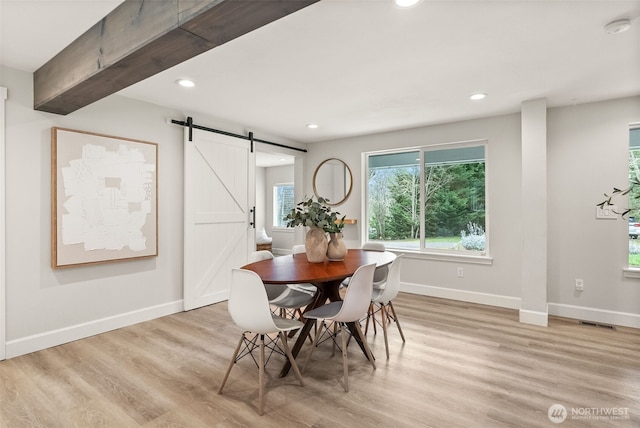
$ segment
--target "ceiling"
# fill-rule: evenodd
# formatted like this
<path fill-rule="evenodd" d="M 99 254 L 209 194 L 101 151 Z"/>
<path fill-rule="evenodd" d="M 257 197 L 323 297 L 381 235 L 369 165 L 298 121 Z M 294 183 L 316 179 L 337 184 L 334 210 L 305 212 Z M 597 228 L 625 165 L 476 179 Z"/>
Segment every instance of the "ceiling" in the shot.
<path fill-rule="evenodd" d="M 389 0 L 323 0 L 313 5 L 125 89 L 117 94 L 176 109 L 195 118 L 205 115 L 252 130 L 259 139 L 266 135 L 307 143 L 481 117 L 518 112 L 523 101 L 543 97 L 553 107 L 640 94 L 640 0 L 551 0 L 441 1 L 423 0 L 412 8 L 400 9 Z M 118 0 L 0 0 L 0 63 L 32 73 L 122 1 Z M 632 18 L 631 30 L 617 34 L 607 34 L 602 26 L 618 18 Z M 194 80 L 197 87 L 186 89 L 174 84 L 180 77 Z M 489 94 L 483 101 L 470 101 L 468 96 L 479 91 Z M 318 123 L 318 129 L 307 129 L 308 123 Z"/>

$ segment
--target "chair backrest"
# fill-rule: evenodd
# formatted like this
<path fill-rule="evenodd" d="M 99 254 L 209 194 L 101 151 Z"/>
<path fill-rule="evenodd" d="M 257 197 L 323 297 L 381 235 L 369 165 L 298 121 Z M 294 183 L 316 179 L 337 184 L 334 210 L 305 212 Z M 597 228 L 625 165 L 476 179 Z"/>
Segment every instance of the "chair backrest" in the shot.
<path fill-rule="evenodd" d="M 384 252 L 386 249 L 384 243 L 378 242 L 366 242 L 362 247 L 363 250 L 372 251 L 377 251 Z"/>
<path fill-rule="evenodd" d="M 256 333 L 269 333 L 278 331 L 274 323 L 267 298 L 267 294 L 263 283 L 259 275 L 252 271 L 240 269 L 233 269 L 231 286 L 228 304 L 228 310 L 235 324 L 244 329 Z"/>
<path fill-rule="evenodd" d="M 400 285 L 400 276 L 401 264 L 404 254 L 400 254 L 394 259 L 389 268 L 386 283 L 384 287 L 383 291 L 380 295 L 376 300 L 377 301 L 385 304 L 394 299 L 397 295 L 399 291 Z"/>
<path fill-rule="evenodd" d="M 305 245 L 303 244 L 297 244 L 292 247 L 292 253 L 295 254 L 305 253 L 306 252 Z"/>
<path fill-rule="evenodd" d="M 281 296 L 283 292 L 285 292 L 287 287 L 283 285 L 273 284 L 265 284 L 262 286 L 266 289 L 267 297 L 269 301 L 276 299 Z M 273 254 L 267 250 L 260 250 L 254 252 L 250 254 L 249 259 L 249 263 L 251 263 L 274 258 Z"/>
<path fill-rule="evenodd" d="M 388 273 L 388 266 L 384 265 L 376 268 L 374 275 L 373 283 L 377 285 L 382 286 L 386 280 Z M 366 242 L 362 247 L 363 250 L 370 251 L 377 251 L 382 252 L 386 251 L 384 243 L 378 242 Z"/>
<path fill-rule="evenodd" d="M 255 251 L 250 254 L 249 257 L 249 263 L 251 263 L 263 260 L 269 259 L 273 259 L 273 255 L 270 251 L 266 250 L 258 250 L 260 251 Z"/>
<path fill-rule="evenodd" d="M 366 315 L 371 300 L 373 289 L 373 276 L 376 264 L 375 263 L 359 267 L 351 278 L 340 310 L 331 320 L 343 322 L 350 322 L 357 321 Z"/>

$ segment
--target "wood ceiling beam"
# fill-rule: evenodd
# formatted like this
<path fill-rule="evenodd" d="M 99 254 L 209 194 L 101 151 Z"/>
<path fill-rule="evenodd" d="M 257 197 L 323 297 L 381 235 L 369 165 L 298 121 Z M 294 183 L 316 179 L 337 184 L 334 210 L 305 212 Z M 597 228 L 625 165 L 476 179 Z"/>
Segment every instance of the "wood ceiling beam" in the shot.
<path fill-rule="evenodd" d="M 151 76 L 314 3 L 320 0 L 126 0 L 114 10 L 40 68 L 34 74 L 34 109 L 57 114 L 68 114 Z"/>

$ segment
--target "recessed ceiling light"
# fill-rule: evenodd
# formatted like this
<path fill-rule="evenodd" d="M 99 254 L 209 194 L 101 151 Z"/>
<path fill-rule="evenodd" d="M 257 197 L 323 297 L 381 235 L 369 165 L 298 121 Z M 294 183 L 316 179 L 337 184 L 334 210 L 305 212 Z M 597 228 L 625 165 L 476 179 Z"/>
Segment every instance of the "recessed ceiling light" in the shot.
<path fill-rule="evenodd" d="M 395 4 L 399 7 L 404 8 L 408 8 L 413 6 L 420 2 L 420 0 L 395 0 Z"/>
<path fill-rule="evenodd" d="M 470 96 L 469 99 L 472 100 L 476 101 L 477 100 L 481 100 L 487 97 L 487 94 L 485 93 L 475 93 Z"/>
<path fill-rule="evenodd" d="M 193 81 L 186 79 L 180 79 L 176 81 L 177 84 L 183 87 L 185 87 L 190 88 L 195 86 L 195 84 Z"/>
<path fill-rule="evenodd" d="M 310 123 L 305 126 L 310 129 L 314 129 L 318 128 L 318 125 L 314 123 Z"/>
<path fill-rule="evenodd" d="M 620 20 L 615 20 L 605 25 L 604 29 L 607 34 L 615 34 L 620 33 L 626 31 L 630 28 L 631 24 L 630 19 L 618 19 Z"/>

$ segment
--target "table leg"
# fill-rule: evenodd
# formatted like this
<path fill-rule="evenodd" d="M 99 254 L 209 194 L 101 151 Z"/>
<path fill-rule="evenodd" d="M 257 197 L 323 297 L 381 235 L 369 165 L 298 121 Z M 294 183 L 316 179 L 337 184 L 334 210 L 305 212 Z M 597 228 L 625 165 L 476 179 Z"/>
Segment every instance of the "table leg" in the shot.
<path fill-rule="evenodd" d="M 328 299 L 332 302 L 342 300 L 341 296 L 339 294 L 340 285 L 343 280 L 333 281 L 327 284 L 327 291 L 326 291 Z M 368 354 L 360 336 L 356 332 L 355 323 L 351 322 L 346 324 L 353 337 L 356 341 L 364 354 L 368 358 Z"/>
<path fill-rule="evenodd" d="M 362 351 L 367 359 L 369 359 L 368 354 L 360 336 L 358 335 L 356 330 L 356 326 L 354 322 L 348 322 L 347 325 L 351 334 L 351 335 L 356 341 Z"/>
<path fill-rule="evenodd" d="M 339 280 L 322 283 L 313 283 L 317 288 L 316 298 L 314 300 L 311 305 L 307 306 L 303 313 L 309 310 L 314 309 L 325 304 L 327 300 L 333 301 L 340 300 L 339 291 L 339 286 L 343 279 Z M 291 348 L 291 352 L 294 358 L 297 356 L 311 330 L 314 320 L 306 320 L 303 328 L 299 330 L 297 339 L 293 347 Z M 287 359 L 280 373 L 280 377 L 286 376 L 292 366 Z"/>
<path fill-rule="evenodd" d="M 306 320 L 306 321 L 303 327 L 299 332 L 299 334 L 295 344 L 291 349 L 291 352 L 294 358 L 296 357 L 305 342 L 308 335 L 313 325 L 314 320 Z M 279 376 L 282 377 L 286 376 L 289 371 L 291 367 L 291 363 L 287 360 L 284 365 L 281 371 Z"/>

